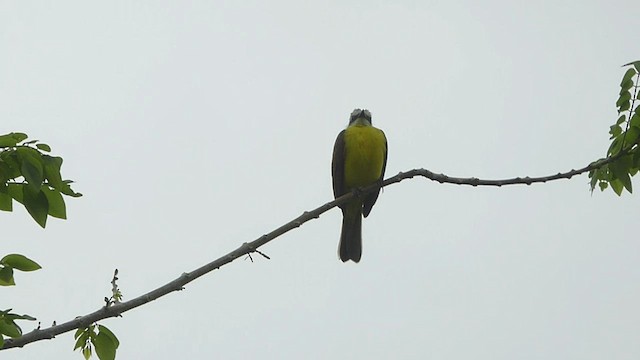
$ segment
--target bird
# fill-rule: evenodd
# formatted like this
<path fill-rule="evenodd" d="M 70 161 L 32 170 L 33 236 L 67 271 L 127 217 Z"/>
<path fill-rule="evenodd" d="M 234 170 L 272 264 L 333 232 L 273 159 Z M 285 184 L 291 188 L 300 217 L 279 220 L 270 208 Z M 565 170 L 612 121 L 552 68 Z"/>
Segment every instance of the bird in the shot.
<path fill-rule="evenodd" d="M 371 112 L 366 109 L 354 109 L 350 115 L 348 126 L 338 134 L 334 145 L 332 161 L 332 177 L 334 198 L 337 198 L 354 190 L 377 183 L 381 186 L 386 168 L 388 147 L 386 137 L 383 131 L 373 126 Z M 368 216 L 379 195 L 380 188 L 374 191 L 360 196 L 355 196 L 348 202 L 341 206 L 343 216 L 339 247 L 339 257 L 344 262 L 351 260 L 356 263 L 360 262 L 362 251 L 362 217 Z"/>

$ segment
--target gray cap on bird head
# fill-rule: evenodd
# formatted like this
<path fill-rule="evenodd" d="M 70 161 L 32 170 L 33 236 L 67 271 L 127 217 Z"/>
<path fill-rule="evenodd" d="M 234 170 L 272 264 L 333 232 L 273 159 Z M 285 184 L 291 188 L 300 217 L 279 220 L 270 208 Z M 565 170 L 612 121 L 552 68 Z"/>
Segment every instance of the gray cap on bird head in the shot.
<path fill-rule="evenodd" d="M 369 110 L 365 109 L 360 109 L 358 108 L 353 110 L 350 116 L 350 123 L 360 118 L 363 118 L 367 120 L 371 123 L 372 118 L 371 113 Z"/>

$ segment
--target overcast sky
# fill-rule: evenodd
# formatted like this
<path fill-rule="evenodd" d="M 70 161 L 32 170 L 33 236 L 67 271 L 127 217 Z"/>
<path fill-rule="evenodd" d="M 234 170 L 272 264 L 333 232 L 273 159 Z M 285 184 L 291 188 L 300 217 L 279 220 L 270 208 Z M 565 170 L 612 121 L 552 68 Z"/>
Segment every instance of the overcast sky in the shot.
<path fill-rule="evenodd" d="M 333 142 L 355 107 L 371 109 L 374 124 L 385 130 L 389 145 L 387 176 L 418 167 L 449 175 L 498 179 L 519 176 L 542 176 L 581 167 L 605 155 L 624 63 L 638 59 L 639 2 L 631 1 L 497 1 L 342 1 L 307 3 L 301 1 L 99 2 L 0 1 L 0 133 L 21 131 L 52 146 L 54 154 L 64 157 L 63 173 L 85 197 L 67 200 L 68 220 L 51 219 L 43 231 L 19 205 L 13 213 L 1 212 L 2 254 L 22 253 L 40 262 L 44 270 L 16 276 L 17 287 L 1 289 L 1 308 L 34 315 L 45 326 L 94 311 L 103 304 L 114 268 L 120 269 L 120 286 L 127 301 L 208 262 L 332 199 L 330 166 Z M 238 260 L 157 301 L 104 322 L 121 340 L 117 359 L 625 359 L 640 358 L 640 250 L 637 195 L 615 196 L 612 191 L 589 193 L 587 175 L 545 184 L 499 188 L 470 188 L 413 179 L 386 188 L 363 225 L 363 259 L 358 265 L 337 260 L 341 213 L 336 209 L 261 248 L 271 259 Z M 2 359 L 79 359 L 71 333 L 1 353 Z M 27 332 L 36 324 L 21 323 Z"/>

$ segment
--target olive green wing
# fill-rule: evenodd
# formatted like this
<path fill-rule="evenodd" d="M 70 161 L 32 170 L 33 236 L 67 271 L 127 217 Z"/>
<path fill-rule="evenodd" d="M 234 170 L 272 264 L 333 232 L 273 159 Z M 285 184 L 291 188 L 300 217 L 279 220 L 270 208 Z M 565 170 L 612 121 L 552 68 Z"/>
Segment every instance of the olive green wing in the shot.
<path fill-rule="evenodd" d="M 342 130 L 338 135 L 335 142 L 333 151 L 332 166 L 332 172 L 333 188 L 334 198 L 337 198 L 345 194 L 347 191 L 345 187 L 344 174 L 345 148 L 344 142 L 344 138 L 345 130 Z"/>
<path fill-rule="evenodd" d="M 368 216 L 380 193 L 380 187 L 379 189 L 369 194 L 364 198 L 363 205 L 363 216 L 366 217 Z M 387 141 L 385 135 L 385 140 L 384 159 L 381 173 L 380 177 L 378 181 L 381 187 L 383 181 L 386 168 L 387 161 L 388 149 Z M 380 130 L 384 134 L 385 133 Z"/>

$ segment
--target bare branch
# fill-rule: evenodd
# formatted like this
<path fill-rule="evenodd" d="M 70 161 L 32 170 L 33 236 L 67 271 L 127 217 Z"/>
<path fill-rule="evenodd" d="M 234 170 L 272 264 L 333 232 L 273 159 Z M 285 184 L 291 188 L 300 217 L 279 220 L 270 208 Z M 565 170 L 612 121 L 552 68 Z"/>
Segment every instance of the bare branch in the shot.
<path fill-rule="evenodd" d="M 628 154 L 631 148 L 627 148 L 614 156 L 598 160 L 582 168 L 552 175 L 537 177 L 517 177 L 508 179 L 490 180 L 475 178 L 461 178 L 453 177 L 442 174 L 437 174 L 425 169 L 414 169 L 406 172 L 402 172 L 395 176 L 385 180 L 382 186 L 387 186 L 415 176 L 422 176 L 434 181 L 458 185 L 481 186 L 495 186 L 499 187 L 509 185 L 530 185 L 536 183 L 543 183 L 554 180 L 563 179 L 569 179 L 576 175 L 595 170 L 615 161 L 623 156 Z M 365 191 L 369 191 L 368 187 Z"/>
<path fill-rule="evenodd" d="M 145 304 L 172 292 L 183 290 L 185 285 L 204 275 L 225 265 L 244 255 L 256 252 L 267 259 L 270 258 L 257 249 L 283 234 L 300 226 L 306 222 L 317 218 L 325 212 L 348 201 L 355 196 L 361 196 L 378 188 L 379 183 L 368 187 L 351 192 L 333 201 L 327 203 L 311 211 L 305 212 L 296 218 L 267 234 L 261 236 L 251 242 L 243 243 L 240 247 L 217 259 L 188 273 L 184 273 L 174 280 L 156 289 L 126 302 L 108 301 L 107 305 L 96 311 L 61 324 L 42 329 L 38 328 L 18 338 L 12 339 L 5 339 L 4 345 L 0 350 L 21 347 L 33 342 L 46 339 L 51 339 L 58 335 L 81 327 L 85 327 L 100 320 L 113 317 L 118 317 L 125 312 Z M 437 174 L 425 169 L 416 169 L 401 173 L 385 180 L 382 186 L 387 186 L 417 176 L 421 176 L 440 183 L 476 186 L 500 186 L 520 184 L 530 185 L 560 179 L 569 179 L 574 176 L 599 168 L 616 160 L 622 156 L 628 154 L 628 150 L 611 157 L 602 159 L 580 169 L 543 177 L 521 177 L 499 180 L 486 180 L 475 178 L 460 178 L 452 177 L 442 174 Z M 115 273 L 113 283 L 117 274 Z"/>

